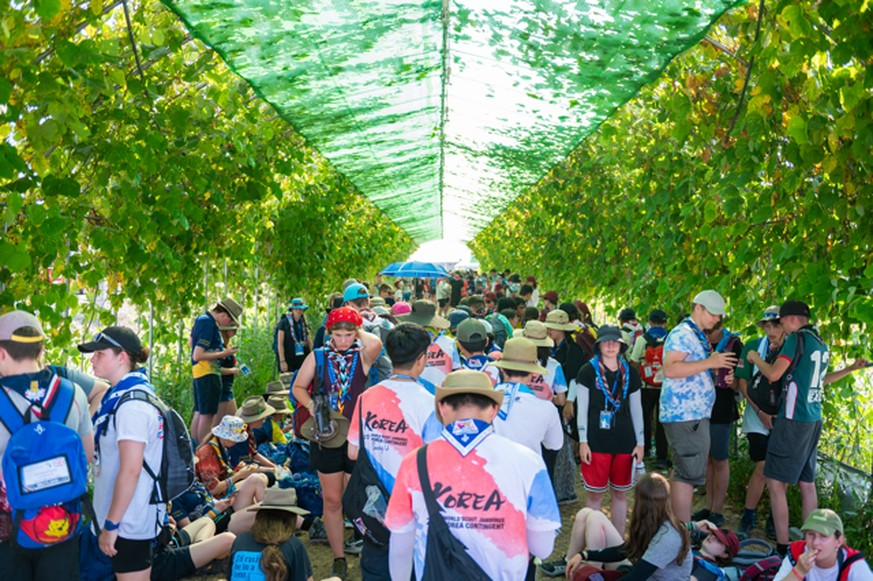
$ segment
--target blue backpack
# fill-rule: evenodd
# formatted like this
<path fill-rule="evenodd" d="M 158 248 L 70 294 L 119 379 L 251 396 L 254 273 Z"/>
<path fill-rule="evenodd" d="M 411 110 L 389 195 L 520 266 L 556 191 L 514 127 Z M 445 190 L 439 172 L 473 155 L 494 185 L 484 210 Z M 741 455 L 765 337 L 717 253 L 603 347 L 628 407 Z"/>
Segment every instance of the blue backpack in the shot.
<path fill-rule="evenodd" d="M 65 424 L 74 404 L 75 386 L 53 374 L 47 384 L 40 383 L 32 389 L 39 401 L 34 401 L 22 415 L 5 390 L 0 389 L 0 420 L 11 435 L 2 460 L 2 464 L 8 500 L 13 516 L 13 540 L 24 549 L 41 549 L 69 540 L 75 536 L 82 515 L 83 503 L 87 502 L 87 460 L 82 441 L 77 432 Z"/>

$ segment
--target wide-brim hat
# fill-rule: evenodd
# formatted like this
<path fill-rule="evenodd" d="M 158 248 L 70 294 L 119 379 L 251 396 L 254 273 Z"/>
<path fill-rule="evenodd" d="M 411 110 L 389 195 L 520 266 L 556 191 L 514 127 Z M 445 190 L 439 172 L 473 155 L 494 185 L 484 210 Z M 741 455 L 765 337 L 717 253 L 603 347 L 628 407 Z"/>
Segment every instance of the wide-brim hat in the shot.
<path fill-rule="evenodd" d="M 370 307 L 372 308 L 380 306 L 384 306 L 387 304 L 386 303 L 385 299 L 379 296 L 375 296 L 370 299 Z"/>
<path fill-rule="evenodd" d="M 250 423 L 263 419 L 273 414 L 276 410 L 270 405 L 260 396 L 249 396 L 243 403 L 236 415 L 245 422 Z"/>
<path fill-rule="evenodd" d="M 779 312 L 780 310 L 779 306 L 775 305 L 771 305 L 765 309 L 762 317 L 757 321 L 756 326 L 762 327 L 765 323 L 770 322 L 779 322 L 780 320 Z"/>
<path fill-rule="evenodd" d="M 267 404 L 274 409 L 274 414 L 280 414 L 287 415 L 293 413 L 287 406 L 288 401 L 287 398 L 280 395 L 272 395 L 267 398 Z"/>
<path fill-rule="evenodd" d="M 268 488 L 264 494 L 263 500 L 258 504 L 247 508 L 248 511 L 271 510 L 276 510 L 289 512 L 303 516 L 310 514 L 310 511 L 297 506 L 297 496 L 295 488 Z"/>
<path fill-rule="evenodd" d="M 246 423 L 239 417 L 230 415 L 224 416 L 219 424 L 212 428 L 211 433 L 219 438 L 229 440 L 238 443 L 248 440 L 248 436 Z"/>
<path fill-rule="evenodd" d="M 437 307 L 432 301 L 422 300 L 418 300 L 413 303 L 411 312 L 407 315 L 397 318 L 405 322 L 409 322 L 418 324 L 424 327 L 433 327 L 439 329 L 448 329 L 450 325 L 448 320 L 437 315 Z"/>
<path fill-rule="evenodd" d="M 494 401 L 498 407 L 502 405 L 504 395 L 502 390 L 495 390 L 491 378 L 484 372 L 466 369 L 450 372 L 446 377 L 441 386 L 435 387 L 435 405 L 436 415 L 439 421 L 443 422 L 439 407 L 440 402 L 447 397 L 459 394 L 476 394 L 485 396 Z"/>
<path fill-rule="evenodd" d="M 303 299 L 298 297 L 293 299 L 292 300 L 289 306 L 289 310 L 293 309 L 297 309 L 306 310 L 309 308 L 305 303 Z"/>
<path fill-rule="evenodd" d="M 294 372 L 284 372 L 279 374 L 279 382 L 281 382 L 284 387 L 290 389 L 292 381 L 294 377 Z M 269 392 L 269 383 L 266 390 Z"/>
<path fill-rule="evenodd" d="M 313 443 L 316 443 L 328 448 L 339 448 L 346 442 L 350 425 L 349 420 L 342 415 L 335 411 L 331 410 L 330 415 L 330 423 L 333 429 L 330 434 L 319 439 L 314 415 L 306 420 L 301 428 L 301 436 Z"/>
<path fill-rule="evenodd" d="M 218 305 L 225 309 L 230 317 L 237 325 L 241 325 L 240 317 L 243 310 L 242 306 L 233 299 L 229 298 L 225 298 L 218 302 Z"/>
<path fill-rule="evenodd" d="M 495 366 L 504 369 L 526 373 L 545 375 L 549 372 L 547 369 L 538 364 L 537 347 L 532 341 L 524 337 L 514 337 L 507 340 L 504 345 L 503 354 L 499 360 L 494 363 Z"/>
<path fill-rule="evenodd" d="M 523 337 L 531 341 L 538 347 L 554 347 L 554 340 L 548 336 L 548 329 L 544 323 L 536 320 L 530 320 L 525 325 L 523 329 L 518 329 L 514 330 L 514 337 Z"/>
<path fill-rule="evenodd" d="M 573 331 L 577 330 L 577 326 L 569 321 L 569 316 L 565 311 L 558 309 L 548 312 L 544 324 L 546 328 L 565 331 Z"/>
<path fill-rule="evenodd" d="M 280 380 L 274 381 L 267 383 L 265 393 L 266 396 L 285 396 L 289 395 L 290 391 L 288 387 L 290 384 L 290 376 L 288 384 Z M 292 376 L 294 375 L 290 374 Z"/>
<path fill-rule="evenodd" d="M 617 326 L 609 325 L 602 325 L 597 332 L 597 338 L 594 345 L 596 346 L 605 341 L 617 341 L 620 345 L 620 353 L 623 353 L 629 348 L 623 337 L 621 331 Z"/>

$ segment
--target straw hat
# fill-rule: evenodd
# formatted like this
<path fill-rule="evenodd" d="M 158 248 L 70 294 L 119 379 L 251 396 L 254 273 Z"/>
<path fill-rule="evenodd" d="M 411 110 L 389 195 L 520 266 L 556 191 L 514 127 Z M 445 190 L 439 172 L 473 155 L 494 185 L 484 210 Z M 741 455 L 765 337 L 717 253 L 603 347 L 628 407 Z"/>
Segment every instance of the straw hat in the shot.
<path fill-rule="evenodd" d="M 229 298 L 225 298 L 218 302 L 218 305 L 225 309 L 225 310 L 233 321 L 238 327 L 240 324 L 240 319 L 243 309 L 241 305 L 233 299 Z"/>
<path fill-rule="evenodd" d="M 551 311 L 547 314 L 545 324 L 544 322 L 545 327 L 556 330 L 571 331 L 577 330 L 577 326 L 570 322 L 568 314 L 565 311 L 558 309 Z"/>
<path fill-rule="evenodd" d="M 514 337 L 505 343 L 502 357 L 493 364 L 497 367 L 513 371 L 544 375 L 548 373 L 547 369 L 538 364 L 537 349 L 536 345 L 528 339 L 523 337 Z"/>
<path fill-rule="evenodd" d="M 277 510 L 289 512 L 303 516 L 310 514 L 310 511 L 297 506 L 297 496 L 295 488 L 268 488 L 265 492 L 262 502 L 257 505 L 249 507 L 247 511 L 272 510 Z"/>
<path fill-rule="evenodd" d="M 503 390 L 495 390 L 490 377 L 483 372 L 465 369 L 461 369 L 448 374 L 441 386 L 437 386 L 435 391 L 435 405 L 437 418 L 442 423 L 443 419 L 440 413 L 439 406 L 440 402 L 447 397 L 458 394 L 474 394 L 483 395 L 493 400 L 499 406 L 503 404 Z"/>
<path fill-rule="evenodd" d="M 236 414 L 239 418 L 248 423 L 254 422 L 265 418 L 271 415 L 276 411 L 272 406 L 267 404 L 261 396 L 251 396 L 245 399 L 243 404 Z"/>
<path fill-rule="evenodd" d="M 529 320 L 525 325 L 523 329 L 516 329 L 514 332 L 514 337 L 523 337 L 528 339 L 538 347 L 554 347 L 554 341 L 548 335 L 548 329 L 544 323 L 536 320 Z"/>
<path fill-rule="evenodd" d="M 425 300 L 418 300 L 413 303 L 411 313 L 397 318 L 405 322 L 416 323 L 424 327 L 431 327 L 439 329 L 448 329 L 450 325 L 448 320 L 435 314 L 437 309 L 435 304 L 431 301 Z"/>

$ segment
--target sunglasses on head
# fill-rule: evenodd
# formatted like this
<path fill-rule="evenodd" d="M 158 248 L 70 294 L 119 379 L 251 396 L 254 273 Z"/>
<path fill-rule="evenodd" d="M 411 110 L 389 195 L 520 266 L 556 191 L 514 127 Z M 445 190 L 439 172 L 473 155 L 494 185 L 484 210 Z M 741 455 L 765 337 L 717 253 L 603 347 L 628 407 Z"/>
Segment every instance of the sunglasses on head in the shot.
<path fill-rule="evenodd" d="M 117 341 L 108 335 L 102 332 L 98 332 L 94 337 L 94 342 L 105 342 L 110 344 L 121 349 L 125 348 Z"/>

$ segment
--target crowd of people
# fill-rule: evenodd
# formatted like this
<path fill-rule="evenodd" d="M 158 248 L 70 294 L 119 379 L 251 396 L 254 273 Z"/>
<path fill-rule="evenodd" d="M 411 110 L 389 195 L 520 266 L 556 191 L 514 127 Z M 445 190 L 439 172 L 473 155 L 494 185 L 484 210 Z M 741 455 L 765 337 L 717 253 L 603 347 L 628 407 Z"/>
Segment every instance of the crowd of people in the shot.
<path fill-rule="evenodd" d="M 642 323 L 631 307 L 598 326 L 584 301 L 561 301 L 555 289 L 540 294 L 536 278 L 494 271 L 454 274 L 447 279 L 365 283 L 351 278 L 330 298 L 321 321 L 306 320 L 307 303 L 296 297 L 276 325 L 273 348 L 279 379 L 237 405 L 233 378 L 247 371 L 236 359 L 233 338 L 240 327 L 244 306 L 227 297 L 196 317 L 190 335 L 193 402 L 189 441 L 157 395 L 143 366 L 150 354 L 132 329 L 111 325 L 77 348 L 90 357 L 94 376 L 43 362 L 45 335 L 37 318 L 21 310 L 0 315 L 0 476 L 0 579 L 180 579 L 219 561 L 230 580 L 310 580 L 315 575 L 301 531 L 327 542 L 332 555 L 331 580 L 350 577 L 346 554 L 359 554 L 362 579 L 534 579 L 537 573 L 574 579 L 721 579 L 740 545 L 757 528 L 757 507 L 765 491 L 769 493 L 768 531 L 781 558 L 775 579 L 872 580 L 869 564 L 848 545 L 840 516 L 818 506 L 815 479 L 824 386 L 868 365 L 863 358 L 838 371 L 828 371 L 829 347 L 815 327 L 809 306 L 795 299 L 764 308 L 758 322 L 762 337 L 745 340 L 727 328 L 725 299 L 713 289 L 697 292 L 671 329 L 667 312 L 655 308 Z M 284 485 L 289 467 L 258 445 L 289 446 L 306 439 L 309 468 L 317 475 L 323 514 L 317 518 L 299 504 L 301 491 Z M 724 509 L 730 474 L 730 443 L 740 420 L 754 467 L 737 531 L 727 529 Z M 802 498 L 801 539 L 791 543 L 787 487 L 797 484 Z M 584 507 L 563 524 L 559 504 L 577 502 L 576 479 L 584 490 Z M 706 487 L 705 507 L 692 513 L 694 487 Z M 572 528 L 567 546 L 554 546 L 561 526 Z M 171 473 L 190 479 L 178 491 Z M 563 558 L 546 561 L 556 548 Z"/>

